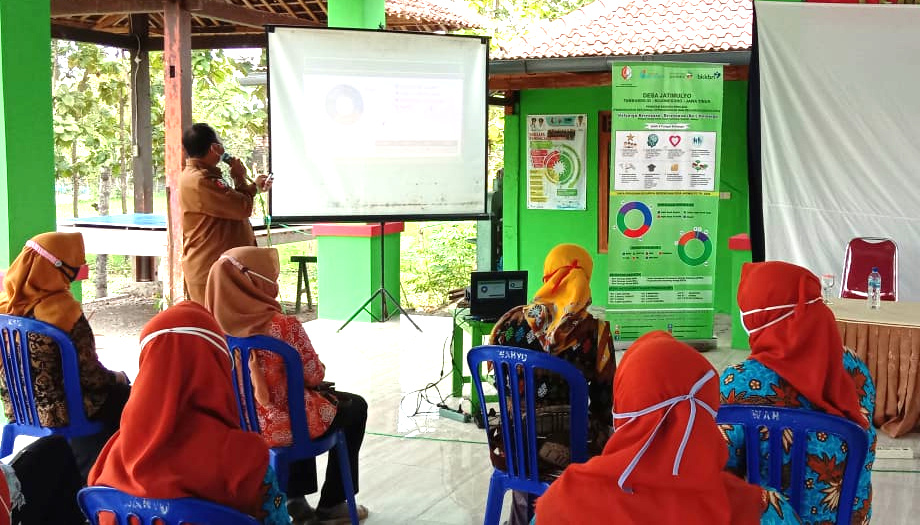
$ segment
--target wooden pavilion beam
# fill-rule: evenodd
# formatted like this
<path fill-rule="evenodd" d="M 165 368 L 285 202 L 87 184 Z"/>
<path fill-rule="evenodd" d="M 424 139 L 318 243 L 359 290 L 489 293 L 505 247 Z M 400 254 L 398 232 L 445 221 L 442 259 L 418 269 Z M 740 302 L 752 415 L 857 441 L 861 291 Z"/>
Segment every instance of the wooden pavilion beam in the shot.
<path fill-rule="evenodd" d="M 164 8 L 164 0 L 51 0 L 51 18 L 98 15 L 123 14 L 134 14 L 156 12 L 162 12 Z"/>
<path fill-rule="evenodd" d="M 273 13 L 228 3 L 224 0 L 183 0 L 182 5 L 185 10 L 197 16 L 244 26 L 260 28 L 269 25 L 280 25 L 322 27 L 323 24 L 288 14 Z M 164 12 L 164 0 L 52 0 L 51 8 L 52 18 L 58 18 L 78 16 L 123 14 L 131 14 Z"/>
<path fill-rule="evenodd" d="M 267 37 L 265 33 L 242 33 L 238 34 L 196 35 L 191 36 L 191 49 L 217 49 L 240 48 L 263 48 L 267 47 Z M 161 37 L 150 37 L 148 50 L 153 51 L 162 50 L 164 45 L 164 39 Z"/>
<path fill-rule="evenodd" d="M 185 156 L 181 142 L 182 132 L 191 124 L 192 84 L 191 57 L 191 14 L 181 6 L 180 0 L 166 0 L 163 18 L 165 45 L 164 53 L 165 79 L 165 161 L 167 189 L 168 241 L 168 272 L 164 283 L 169 304 L 173 305 L 184 298 L 184 279 L 181 262 L 183 241 L 181 208 L 179 202 L 178 183 L 180 174 L 184 168 Z"/>
<path fill-rule="evenodd" d="M 221 0 L 186 0 L 184 4 L 188 10 L 199 16 L 250 27 L 262 27 L 266 25 L 282 25 L 299 26 L 322 27 L 319 23 L 286 14 L 270 13 L 265 11 L 247 8 L 227 3 Z"/>
<path fill-rule="evenodd" d="M 59 24 L 51 24 L 51 34 L 52 38 L 91 43 L 126 49 L 132 49 L 137 47 L 137 41 L 131 36 L 91 30 Z"/>

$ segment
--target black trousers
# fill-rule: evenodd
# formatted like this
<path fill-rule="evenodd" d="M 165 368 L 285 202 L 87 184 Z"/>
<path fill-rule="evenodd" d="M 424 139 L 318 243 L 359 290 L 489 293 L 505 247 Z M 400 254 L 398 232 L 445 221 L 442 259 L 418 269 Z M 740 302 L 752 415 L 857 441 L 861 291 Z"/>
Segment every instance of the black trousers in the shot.
<path fill-rule="evenodd" d="M 85 523 L 85 519 L 77 504 L 76 496 L 83 484 L 72 451 L 65 438 L 58 436 L 49 436 L 38 440 L 27 447 L 14 458 L 11 464 L 21 484 L 21 489 L 26 501 L 25 505 L 13 511 L 12 522 L 24 525 L 81 525 Z"/>
<path fill-rule="evenodd" d="M 347 444 L 352 481 L 355 493 L 359 491 L 358 459 L 365 432 L 368 406 L 365 400 L 359 395 L 336 391 L 335 395 L 338 400 L 336 415 L 331 423 L 329 432 L 340 430 L 344 432 Z M 325 478 L 318 507 L 326 508 L 334 506 L 345 501 L 345 495 L 338 461 L 338 452 L 333 448 L 329 453 Z M 313 458 L 295 462 L 290 465 L 288 486 L 286 492 L 289 497 L 301 497 L 316 490 L 315 476 L 316 468 Z"/>
<path fill-rule="evenodd" d="M 84 484 L 90 471 L 98 456 L 110 437 L 119 429 L 121 414 L 130 394 L 131 386 L 116 383 L 110 390 L 105 402 L 91 419 L 91 421 L 103 423 L 102 431 L 94 435 L 72 438 L 70 444 L 77 463 L 78 468 Z"/>

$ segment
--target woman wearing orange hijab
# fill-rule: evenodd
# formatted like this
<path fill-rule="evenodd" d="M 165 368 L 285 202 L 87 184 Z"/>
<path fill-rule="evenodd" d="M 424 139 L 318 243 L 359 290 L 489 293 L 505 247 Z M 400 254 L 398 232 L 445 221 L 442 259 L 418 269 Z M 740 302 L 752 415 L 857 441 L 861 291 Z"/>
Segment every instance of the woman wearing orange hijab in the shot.
<path fill-rule="evenodd" d="M 212 316 L 198 303 L 185 301 L 155 316 L 142 330 L 139 373 L 130 399 L 125 408 L 120 429 L 106 445 L 89 475 L 89 484 L 107 486 L 138 497 L 165 499 L 189 497 L 203 499 L 236 509 L 272 525 L 290 523 L 273 472 L 269 467 L 268 449 L 261 437 L 240 428 L 238 407 L 232 382 L 233 364 L 225 340 Z"/>
<path fill-rule="evenodd" d="M 846 418 L 862 426 L 868 432 L 870 446 L 854 504 L 853 523 L 867 523 L 871 515 L 871 467 L 875 457 L 876 432 L 869 420 L 874 410 L 875 388 L 867 367 L 856 355 L 844 348 L 832 311 L 822 302 L 820 280 L 807 269 L 788 263 L 777 261 L 743 265 L 738 297 L 742 323 L 749 335 L 751 354 L 744 362 L 726 369 L 721 376 L 722 404 L 756 404 L 815 410 Z M 809 522 L 834 522 L 837 514 L 845 456 L 839 436 L 823 434 L 809 437 L 806 462 L 809 471 L 805 477 L 807 481 L 802 493 L 803 503 L 812 509 Z M 731 451 L 728 468 L 739 473 L 745 472 L 742 429 L 727 425 L 723 428 Z M 764 443 L 763 454 L 769 453 Z"/>
<path fill-rule="evenodd" d="M 325 368 L 315 351 L 301 323 L 293 316 L 284 315 L 276 298 L 279 291 L 277 281 L 280 269 L 277 249 L 272 248 L 242 247 L 228 250 L 211 266 L 206 288 L 206 304 L 226 333 L 236 337 L 267 335 L 286 342 L 299 352 L 302 360 L 305 389 L 303 393 L 311 439 L 319 437 L 331 429 L 343 429 L 346 439 L 354 491 L 358 492 L 358 455 L 363 441 L 367 417 L 367 402 L 358 395 L 323 388 Z M 292 439 L 287 401 L 288 395 L 284 364 L 279 356 L 256 351 L 250 364 L 262 436 L 271 447 L 291 444 Z M 320 500 L 314 515 L 303 496 L 315 490 L 315 465 L 311 459 L 292 463 L 286 490 L 290 515 L 298 522 L 314 518 L 320 522 L 338 523 L 349 516 L 336 453 L 334 449 L 330 454 Z M 366 507 L 358 505 L 359 518 L 364 519 L 368 514 Z"/>
<path fill-rule="evenodd" d="M 10 315 L 33 318 L 53 325 L 67 333 L 76 348 L 84 408 L 89 419 L 103 422 L 103 431 L 96 435 L 71 439 L 78 465 L 84 478 L 107 440 L 117 430 L 122 410 L 130 392 L 125 373 L 108 371 L 98 360 L 93 333 L 79 303 L 70 292 L 72 282 L 86 278 L 87 272 L 82 235 L 78 233 L 46 233 L 31 238 L 11 265 L 3 279 L 3 290 L 0 294 L 0 313 Z M 68 422 L 59 349 L 51 339 L 43 336 L 31 336 L 29 340 L 35 398 L 40 424 L 49 427 L 66 426 Z M 15 421 L 4 381 L 0 383 L 0 391 L 7 420 Z"/>
<path fill-rule="evenodd" d="M 750 484 L 722 469 L 729 453 L 714 419 L 719 402 L 717 373 L 710 363 L 690 346 L 676 341 L 668 332 L 656 331 L 644 335 L 633 343 L 620 363 L 614 382 L 614 432 L 602 454 L 582 464 L 571 464 L 537 502 L 536 523 L 551 525 L 578 524 L 653 525 L 739 525 L 801 523 L 794 511 L 781 495 Z"/>
<path fill-rule="evenodd" d="M 500 318 L 491 332 L 490 344 L 518 347 L 552 354 L 574 364 L 586 378 L 589 388 L 589 457 L 599 454 L 609 438 L 612 384 L 616 364 L 609 324 L 592 316 L 587 310 L 591 302 L 590 280 L 593 267 L 591 256 L 583 247 L 573 244 L 559 244 L 545 257 L 542 287 L 537 291 L 531 303 L 511 310 Z M 552 481 L 569 463 L 569 428 L 562 426 L 538 437 L 538 458 L 541 477 L 546 481 Z M 568 410 L 568 384 L 563 378 L 550 372 L 538 371 L 535 376 L 538 390 L 537 408 L 550 407 L 554 410 Z M 492 463 L 500 468 L 504 467 L 501 425 L 490 423 L 490 445 Z M 527 494 L 515 491 L 511 525 L 526 523 Z"/>

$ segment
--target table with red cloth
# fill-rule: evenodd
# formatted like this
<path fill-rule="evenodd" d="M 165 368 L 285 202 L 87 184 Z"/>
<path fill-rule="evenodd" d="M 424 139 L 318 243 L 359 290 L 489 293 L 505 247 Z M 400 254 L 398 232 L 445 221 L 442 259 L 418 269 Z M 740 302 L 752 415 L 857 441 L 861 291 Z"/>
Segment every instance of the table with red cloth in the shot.
<path fill-rule="evenodd" d="M 854 351 L 868 366 L 877 390 L 873 423 L 891 437 L 897 437 L 908 433 L 915 429 L 920 421 L 920 302 L 883 302 L 879 310 L 869 310 L 865 299 L 846 299 L 836 298 L 830 306 L 836 317 L 841 336 L 845 345 Z"/>

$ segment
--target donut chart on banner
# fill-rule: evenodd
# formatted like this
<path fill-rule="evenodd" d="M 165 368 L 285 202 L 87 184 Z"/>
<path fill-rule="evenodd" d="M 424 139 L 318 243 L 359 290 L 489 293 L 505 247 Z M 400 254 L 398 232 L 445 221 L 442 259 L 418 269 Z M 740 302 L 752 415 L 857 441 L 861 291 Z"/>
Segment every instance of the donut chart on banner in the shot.
<path fill-rule="evenodd" d="M 637 201 L 626 202 L 618 211 L 616 220 L 619 231 L 625 236 L 631 238 L 639 238 L 649 231 L 652 223 L 652 213 L 648 206 L 644 203 Z M 641 212 L 643 216 L 643 221 L 642 225 L 636 228 L 628 228 L 626 224 L 626 215 L 633 210 Z"/>
<path fill-rule="evenodd" d="M 679 258 L 686 264 L 690 266 L 697 266 L 706 262 L 712 254 L 713 250 L 712 242 L 707 234 L 702 231 L 692 230 L 683 234 L 677 242 L 677 253 Z M 701 241 L 703 247 L 703 251 L 699 256 L 691 257 L 687 252 L 686 246 L 693 240 Z"/>
<path fill-rule="evenodd" d="M 578 155 L 574 149 L 565 144 L 561 144 L 548 154 L 544 161 L 546 178 L 551 182 L 560 186 L 564 186 L 574 184 L 578 179 L 581 172 L 581 163 Z"/>

